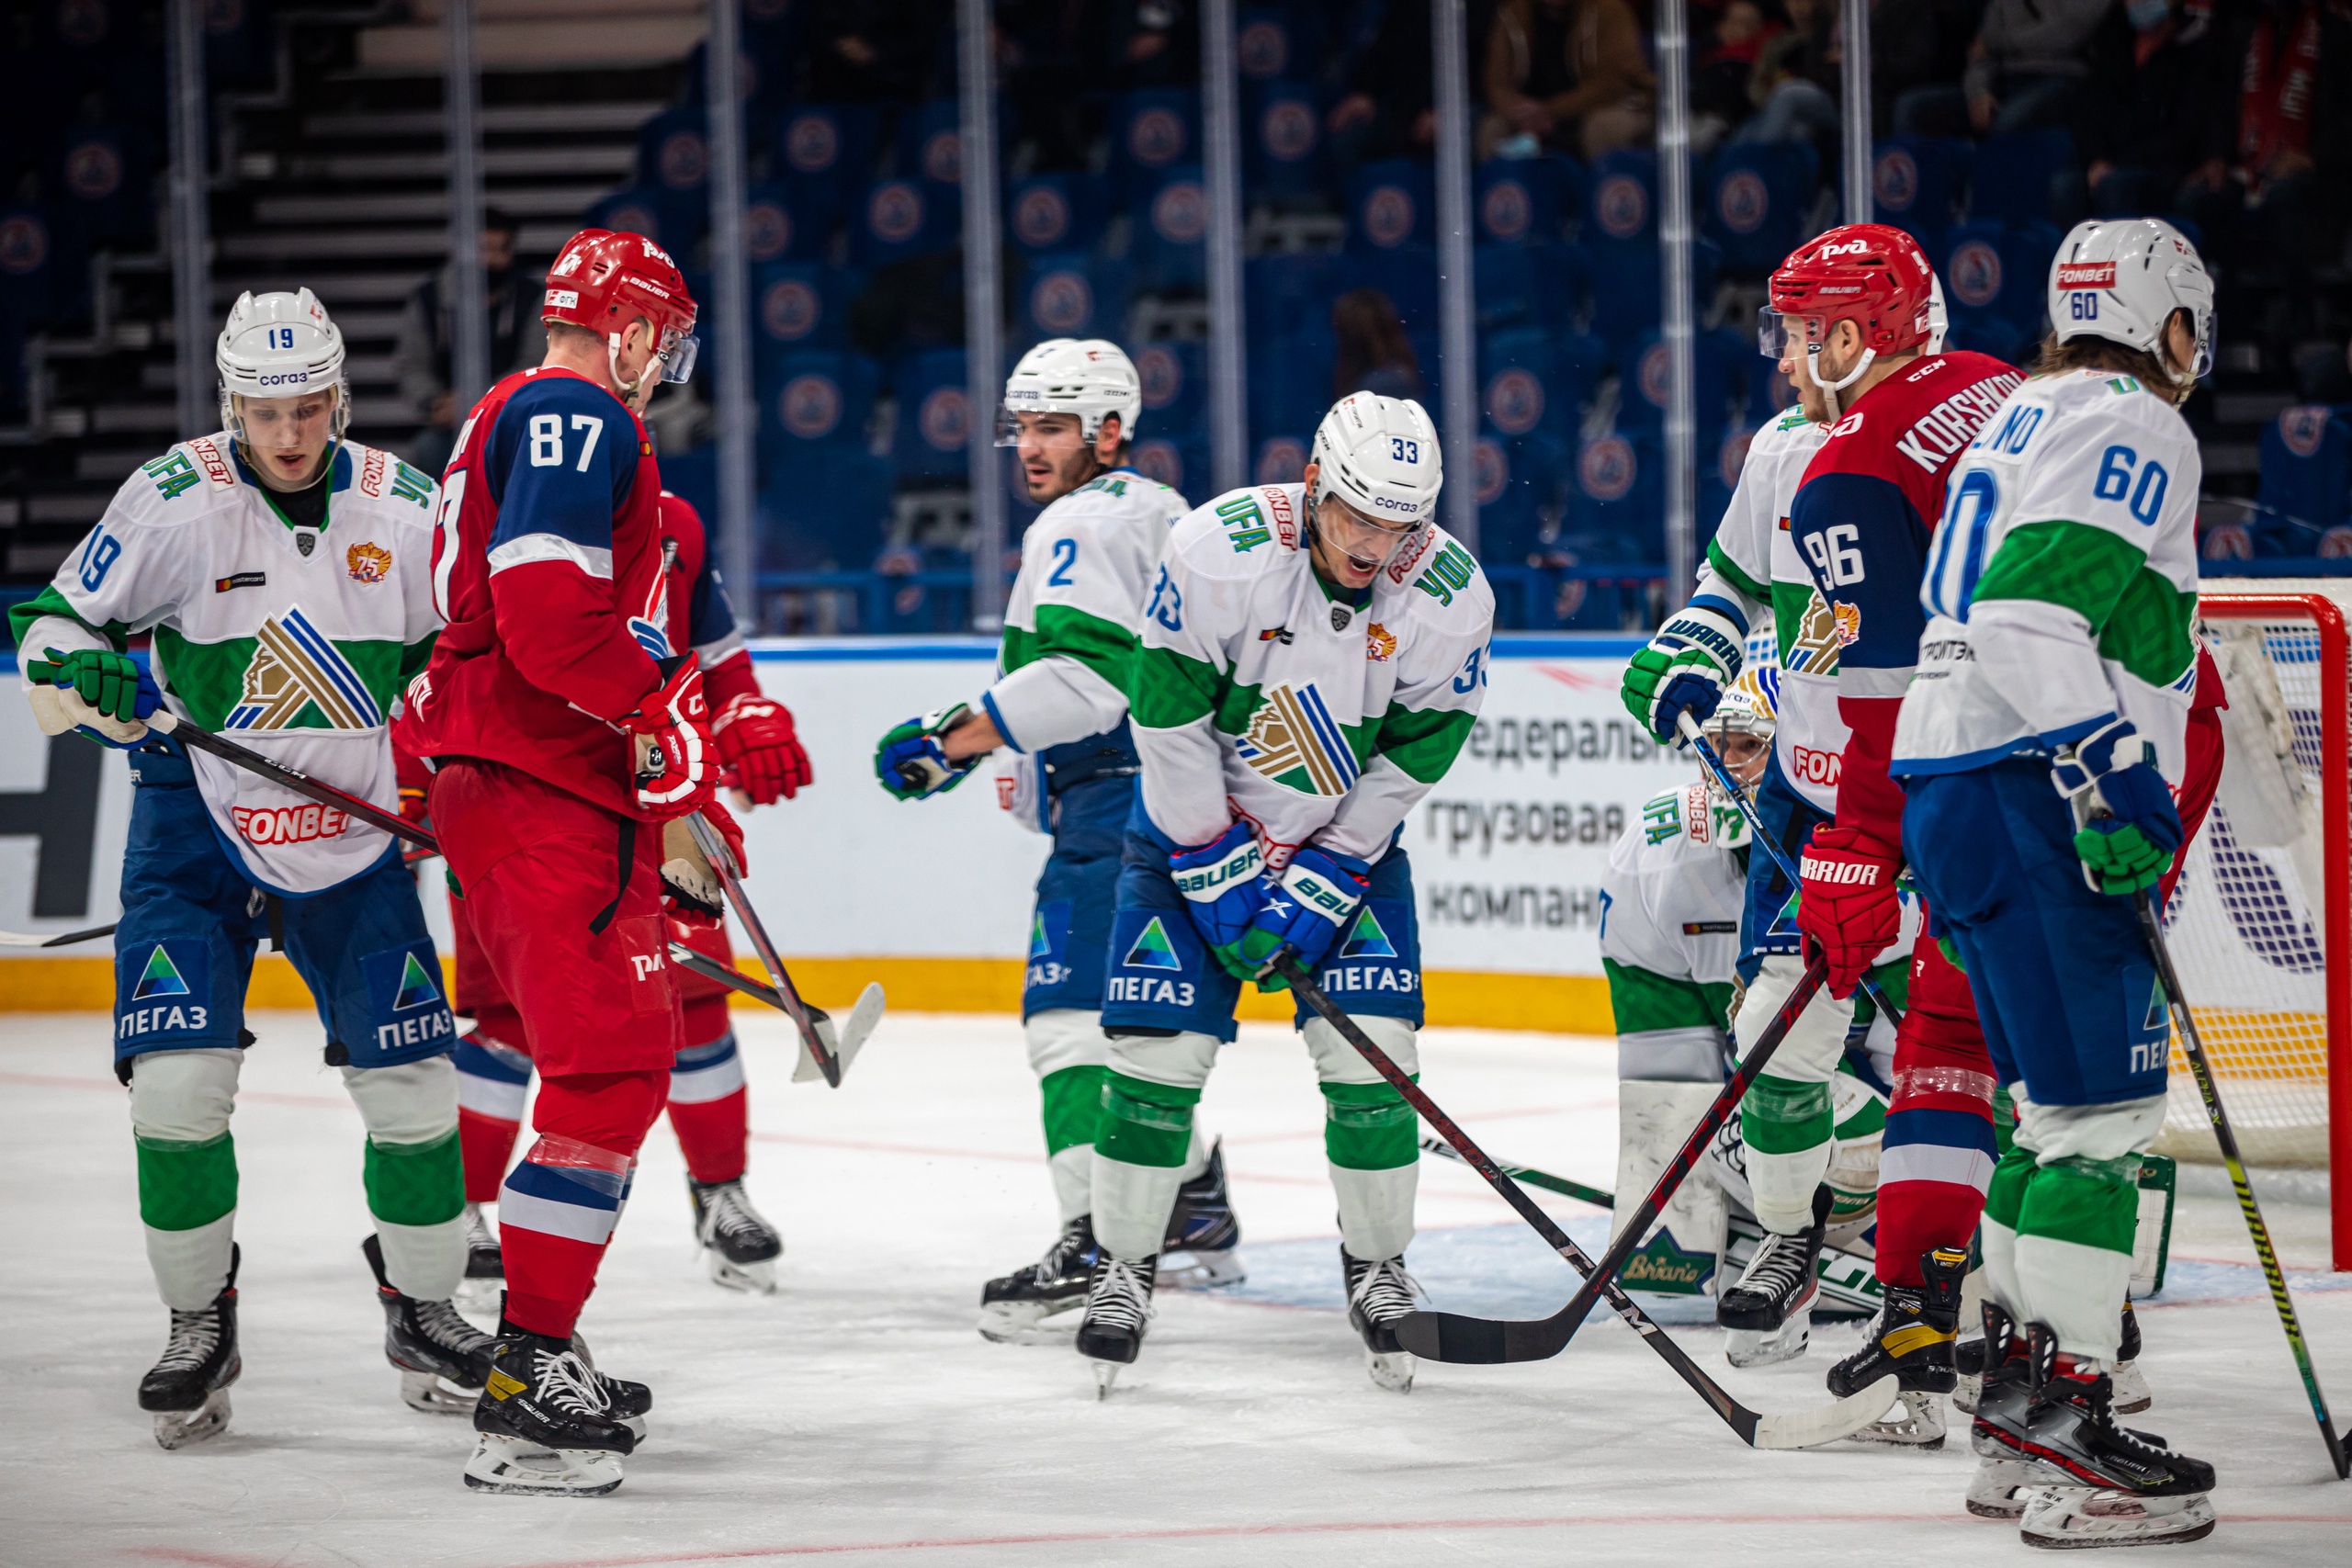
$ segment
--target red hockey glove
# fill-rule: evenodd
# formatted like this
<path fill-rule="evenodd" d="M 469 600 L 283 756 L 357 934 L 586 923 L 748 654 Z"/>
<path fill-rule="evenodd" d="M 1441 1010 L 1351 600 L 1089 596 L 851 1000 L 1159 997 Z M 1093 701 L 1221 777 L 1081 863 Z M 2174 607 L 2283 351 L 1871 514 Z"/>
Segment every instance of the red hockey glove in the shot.
<path fill-rule="evenodd" d="M 789 799 L 813 781 L 813 773 L 805 750 L 797 739 L 793 715 L 784 705 L 756 693 L 741 693 L 725 704 L 711 727 L 731 787 L 741 789 L 755 805 L 769 805 L 780 798 Z"/>
<path fill-rule="evenodd" d="M 661 661 L 664 682 L 644 697 L 636 710 L 616 721 L 629 739 L 636 795 L 639 806 L 658 821 L 681 817 L 709 803 L 718 782 L 718 758 L 701 688 L 701 674 L 692 656 Z"/>
<path fill-rule="evenodd" d="M 1879 840 L 1856 828 L 1826 827 L 1816 830 L 1800 859 L 1801 894 L 1797 920 L 1801 931 L 1826 960 L 1830 994 L 1841 999 L 1851 995 L 1875 959 L 1900 934 L 1901 914 L 1895 885 L 1899 858 Z"/>

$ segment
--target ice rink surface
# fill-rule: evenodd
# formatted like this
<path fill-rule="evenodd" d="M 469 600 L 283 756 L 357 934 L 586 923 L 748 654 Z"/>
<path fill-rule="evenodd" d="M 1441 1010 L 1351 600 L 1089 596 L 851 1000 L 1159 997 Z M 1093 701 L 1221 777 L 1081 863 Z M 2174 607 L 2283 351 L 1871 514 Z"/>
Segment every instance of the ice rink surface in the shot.
<path fill-rule="evenodd" d="M 468 1427 L 400 1405 L 364 1261 L 360 1122 L 321 1056 L 313 1017 L 258 1014 L 239 1109 L 243 1373 L 226 1435 L 177 1454 L 160 1451 L 132 1395 L 166 1330 L 142 1255 L 125 1097 L 108 1073 L 105 1021 L 91 1015 L 0 1019 L 0 1372 L 9 1438 L 0 1463 L 0 1564 L 582 1568 L 793 1561 L 957 1564 L 1927 1563 L 2041 1561 L 2009 1528 L 1964 1514 L 1965 1436 L 1935 1455 L 1846 1446 L 1802 1453 L 1749 1452 L 1622 1325 L 1596 1319 L 1560 1359 L 1524 1367 L 1423 1368 L 1408 1397 L 1374 1389 L 1344 1318 L 1317 1096 L 1304 1052 L 1286 1031 L 1249 1026 L 1206 1091 L 1204 1123 L 1223 1134 L 1253 1280 L 1231 1297 L 1166 1294 L 1141 1359 L 1105 1404 L 1068 1341 L 1022 1348 L 984 1343 L 972 1329 L 980 1281 L 1035 1256 L 1054 1229 L 1030 1077 L 1012 1019 L 888 1018 L 842 1091 L 791 1084 L 785 1027 L 740 1012 L 754 1121 L 751 1190 L 787 1239 L 775 1297 L 730 1295 L 700 1277 L 675 1142 L 659 1126 L 583 1327 L 605 1366 L 655 1388 L 650 1438 L 616 1495 L 583 1502 L 475 1495 L 460 1484 Z M 2153 1427 L 2220 1466 L 2220 1531 L 2160 1561 L 2342 1564 L 2352 1558 L 2352 1485 L 2333 1480 L 2233 1207 L 2186 1197 L 2174 1250 L 2183 1284 L 2144 1309 Z M 1441 1030 L 1424 1038 L 1424 1084 L 1490 1151 L 1606 1187 L 1613 1176 L 1613 1043 Z M 1566 1298 L 1569 1275 L 1466 1168 L 1426 1161 L 1414 1265 L 1440 1305 L 1475 1312 L 1547 1313 Z M 1823 1371 L 1859 1334 L 1828 1325 L 1802 1361 L 1747 1373 L 1725 1368 L 1712 1327 L 1675 1330 L 1729 1389 L 1766 1410 L 1821 1403 Z M 2309 1276 L 2298 1303 L 2343 1423 L 2352 1406 L 2352 1276 Z M 2291 1265 L 2322 1264 L 2322 1213 L 2279 1205 L 2272 1215 Z M 1562 1200 L 1555 1211 L 1589 1242 L 1605 1228 L 1599 1212 Z"/>

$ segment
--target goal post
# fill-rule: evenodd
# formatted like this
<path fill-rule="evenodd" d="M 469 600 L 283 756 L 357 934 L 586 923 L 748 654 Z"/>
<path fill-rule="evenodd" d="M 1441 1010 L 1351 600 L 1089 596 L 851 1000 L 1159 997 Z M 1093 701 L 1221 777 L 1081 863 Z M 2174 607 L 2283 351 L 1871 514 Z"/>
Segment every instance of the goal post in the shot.
<path fill-rule="evenodd" d="M 2221 670 L 2231 706 L 2222 714 L 2227 750 L 2221 788 L 2165 913 L 2168 936 L 2234 1130 L 2249 1165 L 2330 1170 L 2332 1267 L 2352 1270 L 2352 660 L 2347 660 L 2347 607 L 2352 607 L 2352 579 L 2208 581 L 2199 600 L 2200 633 Z M 2219 1162 L 2208 1119 L 2176 1038 L 2166 1120 L 2156 1148 L 2188 1161 Z"/>

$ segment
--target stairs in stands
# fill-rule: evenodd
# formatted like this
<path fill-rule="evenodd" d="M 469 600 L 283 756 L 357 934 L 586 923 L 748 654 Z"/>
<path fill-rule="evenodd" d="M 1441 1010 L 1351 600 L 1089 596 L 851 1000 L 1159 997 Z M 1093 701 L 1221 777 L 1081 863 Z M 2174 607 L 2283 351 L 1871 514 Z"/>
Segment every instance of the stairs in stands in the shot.
<path fill-rule="evenodd" d="M 379 5 L 337 26 L 307 13 L 298 48 L 283 49 L 275 89 L 230 100 L 213 181 L 213 301 L 217 319 L 242 291 L 312 288 L 345 333 L 356 439 L 405 451 L 419 433 L 419 412 L 400 398 L 390 365 L 405 299 L 447 256 L 447 153 L 442 107 L 443 34 L 434 0 L 416 0 L 400 24 L 376 25 L 394 8 Z M 519 262 L 535 283 L 592 202 L 630 181 L 638 127 L 676 97 L 707 13 L 699 0 L 477 0 L 485 199 L 520 220 Z M 0 449 L 0 598 L 20 597 L 45 580 L 96 518 L 128 473 L 177 437 L 168 257 L 111 257 L 93 336 L 49 360 L 41 429 L 26 444 Z"/>

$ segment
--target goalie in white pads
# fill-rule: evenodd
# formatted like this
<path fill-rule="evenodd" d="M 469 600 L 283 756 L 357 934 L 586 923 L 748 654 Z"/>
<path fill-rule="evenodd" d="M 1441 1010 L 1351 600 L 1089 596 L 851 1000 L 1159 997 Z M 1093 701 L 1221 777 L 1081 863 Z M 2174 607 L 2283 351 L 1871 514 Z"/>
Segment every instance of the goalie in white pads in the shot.
<path fill-rule="evenodd" d="M 1998 408 L 1954 474 L 1920 594 L 1928 620 L 1894 739 L 1893 773 L 1905 783 L 1905 853 L 1974 990 L 1992 1060 L 2018 1104 L 2015 1143 L 1996 1167 L 1981 1227 L 1987 1279 L 1985 1371 L 1973 1436 L 1981 1464 L 1968 1500 L 1979 1512 L 2021 1510 L 2026 1542 L 2067 1548 L 2196 1539 L 2211 1531 L 2213 1469 L 2114 1420 L 2118 1323 L 2131 1269 L 2139 1157 L 2163 1122 L 2170 1020 L 2131 899 L 2161 879 L 2184 839 L 2172 785 L 2187 774 L 2184 733 L 2196 672 L 2198 443 L 2177 410 L 2210 365 L 2213 287 L 2195 249 L 2167 223 L 2141 220 L 2079 224 L 2058 251 L 2048 291 L 2053 331 L 2034 375 Z"/>
<path fill-rule="evenodd" d="M 1140 378 L 1125 353 L 1107 341 L 1062 338 L 1029 349 L 1008 378 L 998 441 L 1017 447 L 1029 498 L 1046 506 L 1027 529 L 1007 612 L 998 680 L 971 705 L 960 703 L 894 726 L 876 746 L 876 772 L 884 788 L 901 799 L 923 799 L 956 786 L 993 750 L 1000 756 L 999 801 L 1022 826 L 1050 835 L 1054 847 L 1037 883 L 1023 1001 L 1024 1035 L 1041 1091 L 1044 1135 L 1063 1228 L 1040 1259 L 984 1284 L 979 1332 L 1006 1341 L 1080 1303 L 1096 1252 L 1090 1184 L 1109 1043 L 1101 1027 L 1105 950 L 1123 843 L 1139 767 L 1126 708 L 1142 604 L 1172 524 L 1189 509 L 1183 496 L 1126 465 L 1142 408 Z M 1195 1135 L 1185 1154 L 1182 1193 L 1164 1242 L 1191 1255 L 1193 1279 L 1210 1283 L 1238 1282 L 1238 1230 L 1226 1193 L 1221 1156 Z"/>
<path fill-rule="evenodd" d="M 1302 484 L 1238 489 L 1188 514 L 1170 536 L 1147 604 L 1133 695 L 1143 807 L 1128 826 L 1110 948 L 1103 1024 L 1113 1042 L 1093 1178 L 1097 1261 L 1078 1342 L 1104 1390 L 1144 1339 L 1166 1218 L 1175 1201 L 1196 1106 L 1221 1044 L 1233 1039 L 1240 985 L 1283 989 L 1271 964 L 1285 949 L 1403 1069 L 1415 1072 L 1422 1011 L 1416 912 L 1400 825 L 1460 751 L 1483 697 L 1493 597 L 1474 558 L 1434 522 L 1442 473 L 1435 429 L 1419 403 L 1358 392 L 1323 418 Z M 1329 1025 L 1300 1006 L 1298 1014 L 1327 1105 L 1325 1144 L 1338 1201 L 1343 1284 L 1376 1382 L 1409 1388 L 1412 1364 L 1393 1336 L 1415 1292 L 1402 1258 L 1412 1235 L 1418 1152 L 1414 1113 Z"/>
<path fill-rule="evenodd" d="M 10 612 L 41 728 L 132 750 L 133 803 L 116 940 L 115 1066 L 129 1089 L 149 1259 L 172 1321 L 168 1348 L 138 1390 L 165 1449 L 212 1436 L 226 1426 L 240 1360 L 236 1320 L 238 1168 L 230 1126 L 243 1050 L 245 986 L 261 940 L 285 953 L 315 998 L 327 1049 L 367 1123 L 364 1178 L 376 1229 L 368 1245 L 389 1319 L 387 1348 L 413 1406 L 464 1414 L 489 1373 L 491 1343 L 448 1305 L 465 1265 L 452 1022 L 433 944 L 397 840 L 148 729 L 157 705 L 387 809 L 398 807 L 387 723 L 407 679 L 424 664 L 440 625 L 429 594 L 435 481 L 392 457 L 344 438 L 350 407 L 340 333 L 308 289 L 239 298 L 217 342 L 223 431 L 181 443 L 129 476 L 100 521 L 40 595 Z M 153 632 L 153 677 L 128 654 L 130 636 Z"/>

